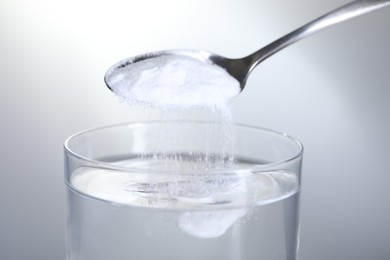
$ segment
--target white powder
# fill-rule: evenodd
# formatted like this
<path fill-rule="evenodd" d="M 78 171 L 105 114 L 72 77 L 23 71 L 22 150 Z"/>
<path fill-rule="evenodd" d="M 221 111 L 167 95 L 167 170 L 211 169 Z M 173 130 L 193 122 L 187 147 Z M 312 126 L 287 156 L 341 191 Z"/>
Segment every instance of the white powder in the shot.
<path fill-rule="evenodd" d="M 141 103 L 153 106 L 176 106 L 180 107 L 201 106 L 222 106 L 230 99 L 236 96 L 240 93 L 240 86 L 238 81 L 227 73 L 224 69 L 217 65 L 207 63 L 187 56 L 177 55 L 164 55 L 135 62 L 128 65 L 113 69 L 107 74 L 106 81 L 114 93 L 123 98 L 126 102 L 133 103 Z"/>
<path fill-rule="evenodd" d="M 185 232 L 193 236 L 200 238 L 213 238 L 218 237 L 226 233 L 227 230 L 238 220 L 246 214 L 248 210 L 245 208 L 240 208 L 238 209 L 223 210 L 213 211 L 202 211 L 186 212 L 181 214 L 178 221 L 178 226 Z"/>
<path fill-rule="evenodd" d="M 189 164 L 193 170 L 197 169 L 206 172 L 218 168 L 230 168 L 234 163 L 234 135 L 232 125 L 232 119 L 228 105 L 230 99 L 238 95 L 241 91 L 239 82 L 219 66 L 183 55 L 164 55 L 135 62 L 131 60 L 123 65 L 116 66 L 107 72 L 105 80 L 111 90 L 130 104 L 140 104 L 160 108 L 162 118 L 167 121 L 174 120 L 183 110 L 190 115 L 198 109 L 202 109 L 208 114 L 204 120 L 211 117 L 221 124 L 202 126 L 197 124 L 169 127 L 161 127 L 156 143 L 152 143 L 154 163 L 160 167 L 165 168 L 173 167 L 173 171 L 178 173 Z M 210 183 L 199 175 L 191 182 L 185 182 L 177 180 L 170 180 L 163 185 L 164 191 L 155 191 L 151 193 L 154 197 L 148 198 L 147 203 L 155 199 L 155 203 L 167 203 L 173 199 L 178 203 L 198 203 L 202 201 L 214 203 L 223 194 L 235 194 L 236 184 L 226 186 L 217 181 Z M 232 224 L 245 215 L 246 209 L 235 209 L 236 210 L 188 211 L 181 213 L 177 220 L 177 224 L 185 232 L 196 237 L 207 238 L 222 236 Z M 96 197 L 102 193 L 111 194 L 110 199 L 114 198 L 118 201 L 137 204 L 143 202 L 135 190 L 133 196 L 127 194 L 139 184 L 134 184 L 134 173 L 123 189 L 109 188 L 110 182 L 104 181 L 104 191 L 100 185 L 92 185 L 97 187 Z M 187 147 L 183 150 L 192 156 L 189 162 L 181 159 L 183 155 L 171 153 L 179 147 Z M 245 185 L 241 185 L 239 190 L 245 190 Z M 143 182 L 148 183 L 154 181 L 148 179 Z M 155 189 L 155 185 L 151 185 L 151 189 Z"/>

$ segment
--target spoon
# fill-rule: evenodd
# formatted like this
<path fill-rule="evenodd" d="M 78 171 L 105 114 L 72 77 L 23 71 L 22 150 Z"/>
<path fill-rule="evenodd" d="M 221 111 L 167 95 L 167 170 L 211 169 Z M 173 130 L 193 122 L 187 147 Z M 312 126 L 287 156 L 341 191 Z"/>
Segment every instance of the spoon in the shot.
<path fill-rule="evenodd" d="M 241 91 L 244 89 L 247 79 L 252 70 L 260 63 L 272 55 L 290 45 L 330 26 L 381 8 L 390 5 L 390 0 L 358 0 L 349 3 L 322 16 L 291 32 L 250 55 L 239 59 L 231 59 L 202 50 L 168 50 L 144 54 L 130 58 L 120 62 L 109 69 L 105 76 L 105 82 L 108 88 L 112 90 L 108 83 L 111 76 L 121 69 L 136 62 L 153 58 L 164 56 L 185 56 L 193 58 L 209 64 L 215 64 L 225 69 L 229 75 L 236 79 L 240 85 Z"/>

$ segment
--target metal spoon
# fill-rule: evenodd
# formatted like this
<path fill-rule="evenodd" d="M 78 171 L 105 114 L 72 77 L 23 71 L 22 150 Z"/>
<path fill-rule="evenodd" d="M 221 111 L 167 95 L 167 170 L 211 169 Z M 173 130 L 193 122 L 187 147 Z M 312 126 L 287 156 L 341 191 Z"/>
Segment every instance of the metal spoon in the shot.
<path fill-rule="evenodd" d="M 381 8 L 390 5 L 390 0 L 358 0 L 347 4 L 316 19 L 280 38 L 250 55 L 239 59 L 230 59 L 202 50 L 169 50 L 144 54 L 130 58 L 120 62 L 109 69 L 105 76 L 106 85 L 111 89 L 108 83 L 111 76 L 117 73 L 120 69 L 137 62 L 146 59 L 168 55 L 174 56 L 176 55 L 187 56 L 209 63 L 214 63 L 225 69 L 233 77 L 240 83 L 241 92 L 244 88 L 248 77 L 252 70 L 260 63 L 275 53 L 292 44 L 328 27 L 361 15 Z"/>

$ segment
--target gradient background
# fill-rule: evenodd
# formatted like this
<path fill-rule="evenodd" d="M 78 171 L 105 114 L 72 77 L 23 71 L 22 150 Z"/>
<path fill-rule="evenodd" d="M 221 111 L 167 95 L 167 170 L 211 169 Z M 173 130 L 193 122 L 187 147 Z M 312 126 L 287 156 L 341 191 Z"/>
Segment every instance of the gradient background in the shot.
<path fill-rule="evenodd" d="M 65 258 L 65 191 L 63 181 L 63 141 L 77 131 L 92 127 L 154 117 L 146 111 L 137 110 L 119 102 L 105 87 L 102 77 L 109 66 L 123 58 L 154 50 L 182 48 L 204 49 L 230 57 L 238 57 L 246 55 L 308 21 L 346 2 L 342 0 L 313 1 L 309 0 L 224 0 L 106 1 L 0 0 L 0 116 L 1 120 L 0 137 L 0 260 L 49 260 Z M 238 122 L 249 123 L 289 133 L 305 144 L 304 172 L 304 187 L 302 200 L 300 260 L 383 260 L 390 259 L 390 191 L 389 187 L 390 134 L 390 7 L 353 20 L 316 35 L 284 50 L 261 65 L 252 74 L 243 93 L 235 101 L 235 117 Z"/>

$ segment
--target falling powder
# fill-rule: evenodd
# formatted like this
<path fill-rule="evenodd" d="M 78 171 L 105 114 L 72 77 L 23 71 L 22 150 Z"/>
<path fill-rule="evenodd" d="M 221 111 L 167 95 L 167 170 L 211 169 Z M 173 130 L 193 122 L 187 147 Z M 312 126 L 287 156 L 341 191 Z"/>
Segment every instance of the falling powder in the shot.
<path fill-rule="evenodd" d="M 195 123 L 191 128 L 181 127 L 161 127 L 159 142 L 154 143 L 154 164 L 167 168 L 177 164 L 175 172 L 180 172 L 186 164 L 190 164 L 192 170 L 201 169 L 205 173 L 213 169 L 230 168 L 234 163 L 234 135 L 232 125 L 232 118 L 229 107 L 229 101 L 241 92 L 239 82 L 219 66 L 189 56 L 164 54 L 160 56 L 139 60 L 135 58 L 119 63 L 107 72 L 105 80 L 110 89 L 126 102 L 132 104 L 140 104 L 157 108 L 161 111 L 162 118 L 168 121 L 181 111 L 191 114 L 194 110 L 199 109 L 206 112 L 209 116 L 220 123 L 206 128 L 196 127 Z M 184 232 L 196 237 L 208 238 L 222 236 L 229 227 L 246 213 L 246 209 L 235 210 L 185 211 L 178 217 L 177 224 Z M 221 185 L 218 180 L 210 181 L 207 176 L 198 175 L 191 181 L 169 180 L 171 184 L 151 185 L 148 191 L 152 194 L 169 194 L 173 197 L 167 201 L 180 201 L 184 199 L 176 194 L 178 190 L 191 195 L 192 200 L 199 203 L 203 200 L 214 202 L 220 194 L 225 192 L 226 185 Z M 181 159 L 182 155 L 173 155 L 169 152 L 172 147 L 183 145 L 183 141 L 186 147 L 192 147 L 188 161 Z M 145 187 L 132 186 L 127 182 L 125 195 L 130 190 L 146 189 Z M 232 187 L 228 187 L 228 194 L 237 194 L 237 183 L 232 183 Z M 138 200 L 138 193 L 134 191 L 134 197 L 128 195 L 122 197 L 126 200 L 132 198 L 134 203 Z M 119 189 L 113 193 L 118 200 L 123 192 Z M 203 194 L 206 184 L 213 187 Z M 245 185 L 239 185 L 241 193 L 245 189 Z M 201 150 L 193 149 L 200 146 Z M 141 156 L 140 160 L 146 159 Z M 157 195 L 156 200 L 160 199 Z"/>

